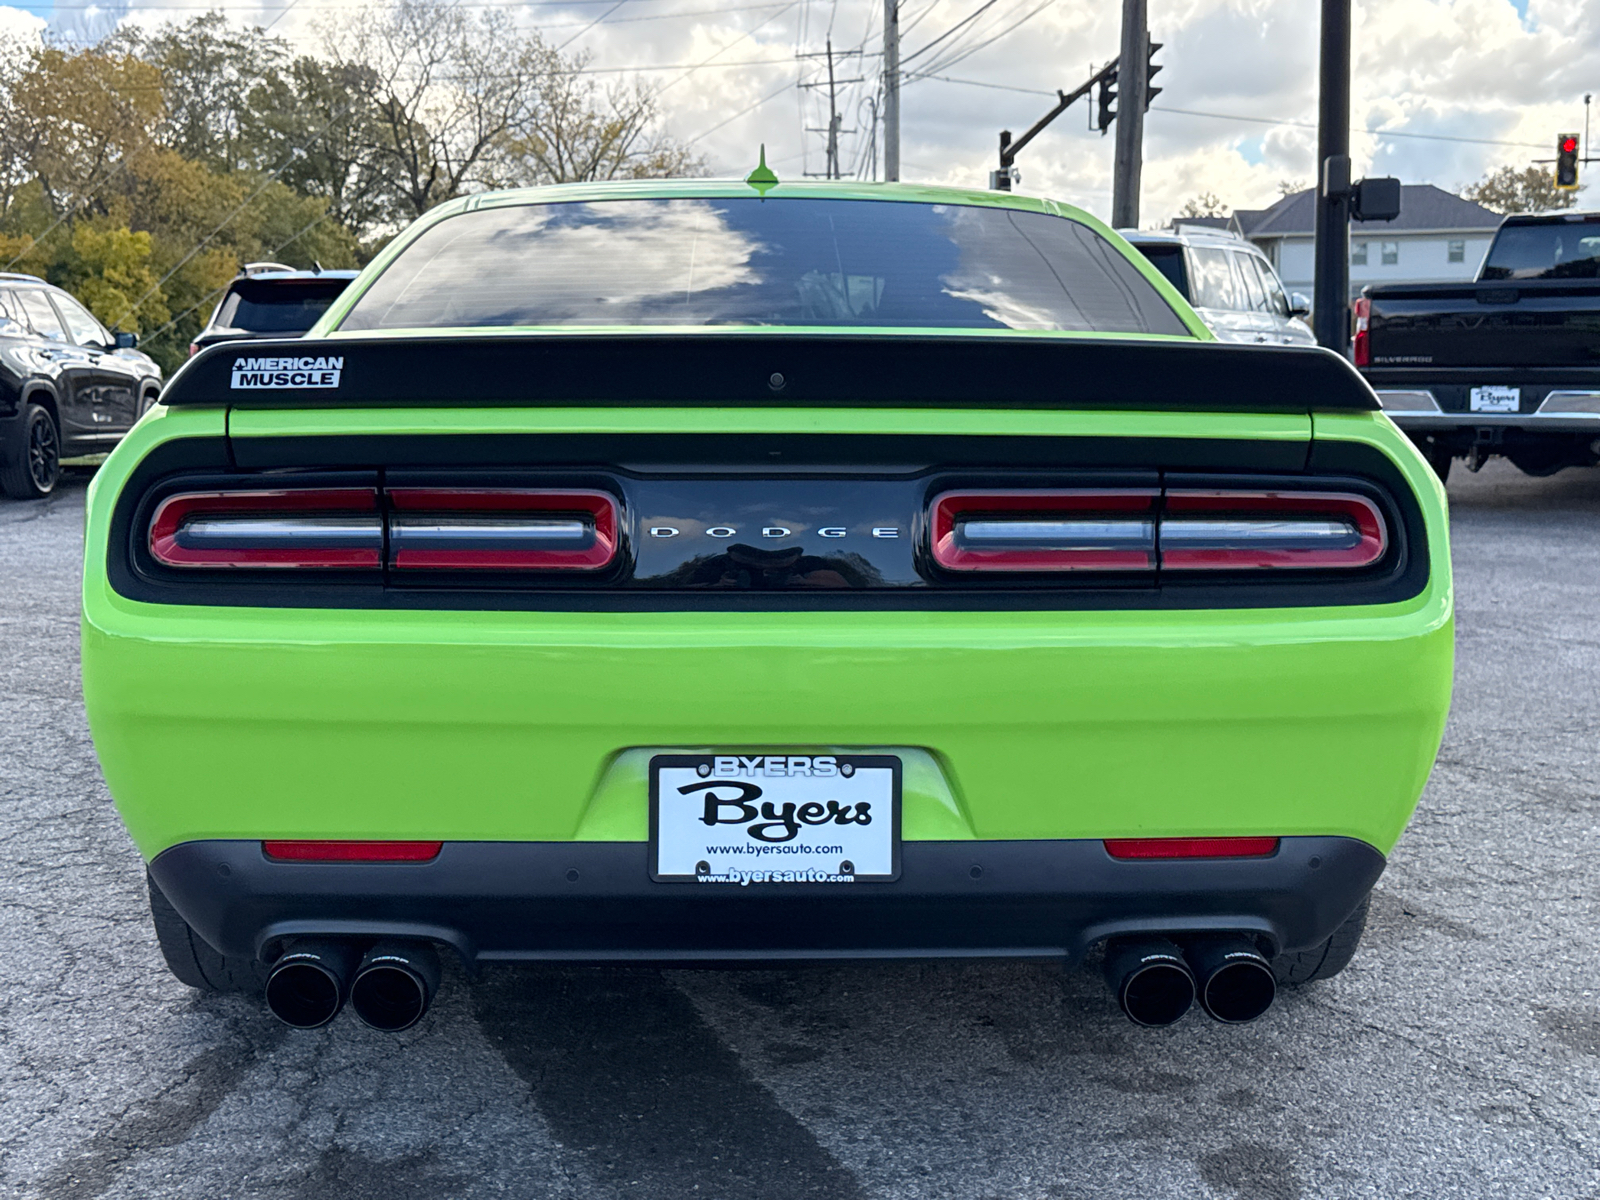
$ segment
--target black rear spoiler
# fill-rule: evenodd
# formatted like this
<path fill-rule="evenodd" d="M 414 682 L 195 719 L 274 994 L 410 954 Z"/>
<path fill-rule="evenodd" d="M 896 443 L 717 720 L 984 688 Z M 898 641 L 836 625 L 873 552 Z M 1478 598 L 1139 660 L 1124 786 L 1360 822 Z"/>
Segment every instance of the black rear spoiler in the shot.
<path fill-rule="evenodd" d="M 168 406 L 307 407 L 415 406 L 738 406 L 1119 409 L 1307 413 L 1316 410 L 1376 410 L 1375 394 L 1346 360 L 1324 349 L 1096 338 L 1017 336 L 742 334 L 495 335 L 267 340 L 209 346 L 178 371 L 161 397 Z"/>

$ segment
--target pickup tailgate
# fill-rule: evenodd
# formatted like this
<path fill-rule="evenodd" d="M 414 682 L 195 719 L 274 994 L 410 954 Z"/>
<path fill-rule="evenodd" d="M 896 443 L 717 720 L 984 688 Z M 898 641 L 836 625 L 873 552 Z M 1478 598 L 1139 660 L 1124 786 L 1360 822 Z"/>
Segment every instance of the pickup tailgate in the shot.
<path fill-rule="evenodd" d="M 1369 345 L 1371 368 L 1527 368 L 1600 367 L 1600 280 L 1535 280 L 1435 285 L 1395 285 L 1370 288 Z"/>

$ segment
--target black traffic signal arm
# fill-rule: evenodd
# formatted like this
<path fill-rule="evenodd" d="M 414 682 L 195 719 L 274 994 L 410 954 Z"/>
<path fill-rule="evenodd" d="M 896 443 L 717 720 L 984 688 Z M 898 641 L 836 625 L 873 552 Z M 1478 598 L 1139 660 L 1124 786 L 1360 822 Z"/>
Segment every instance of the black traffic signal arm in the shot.
<path fill-rule="evenodd" d="M 1086 95 L 1103 82 L 1107 88 L 1114 84 L 1119 60 L 1114 59 L 1071 93 L 1058 91 L 1059 103 L 1014 142 L 1008 129 L 999 133 L 999 168 L 991 177 L 991 187 L 996 190 L 1011 191 L 1011 172 L 1017 153 L 1075 102 Z"/>

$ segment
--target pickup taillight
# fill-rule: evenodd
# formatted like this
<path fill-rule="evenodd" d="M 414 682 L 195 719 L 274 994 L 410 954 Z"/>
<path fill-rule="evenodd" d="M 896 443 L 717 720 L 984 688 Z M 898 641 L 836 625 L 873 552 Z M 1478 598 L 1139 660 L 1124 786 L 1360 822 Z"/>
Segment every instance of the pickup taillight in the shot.
<path fill-rule="evenodd" d="M 1370 343 L 1369 339 L 1370 301 L 1367 297 L 1360 297 L 1354 303 L 1355 330 L 1353 345 L 1353 364 L 1358 368 L 1370 365 Z"/>

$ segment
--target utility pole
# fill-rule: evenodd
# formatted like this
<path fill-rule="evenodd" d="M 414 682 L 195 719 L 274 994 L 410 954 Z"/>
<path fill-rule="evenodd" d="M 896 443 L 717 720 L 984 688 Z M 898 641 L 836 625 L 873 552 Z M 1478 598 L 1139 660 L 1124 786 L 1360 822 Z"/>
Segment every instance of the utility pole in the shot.
<path fill-rule="evenodd" d="M 1349 151 L 1351 22 L 1351 0 L 1321 0 L 1321 34 L 1319 86 L 1318 187 L 1315 202 L 1313 329 L 1319 344 L 1344 355 L 1349 341 L 1349 228 L 1352 175 Z"/>
<path fill-rule="evenodd" d="M 1116 80 L 1117 98 L 1114 182 L 1111 223 L 1116 228 L 1136 228 L 1139 222 L 1142 163 L 1143 118 L 1147 103 L 1149 60 L 1149 42 L 1146 0 L 1123 0 L 1121 42 Z"/>
<path fill-rule="evenodd" d="M 898 0 L 884 0 L 884 98 L 883 107 L 885 180 L 898 181 L 900 177 L 900 91 Z"/>
<path fill-rule="evenodd" d="M 838 139 L 841 132 L 856 132 L 842 130 L 840 126 L 841 120 L 837 106 L 837 89 L 840 84 L 864 82 L 861 76 L 843 80 L 836 79 L 834 56 L 830 36 L 826 41 L 827 79 L 829 119 L 825 128 L 808 127 L 808 131 L 826 133 L 826 154 L 824 178 L 835 180 L 842 178 L 840 167 Z M 815 83 L 801 83 L 799 87 L 806 89 L 823 86 L 819 80 Z M 861 51 L 846 51 L 846 57 Z M 818 55 L 802 55 L 807 58 Z M 816 173 L 806 172 L 810 176 Z"/>

